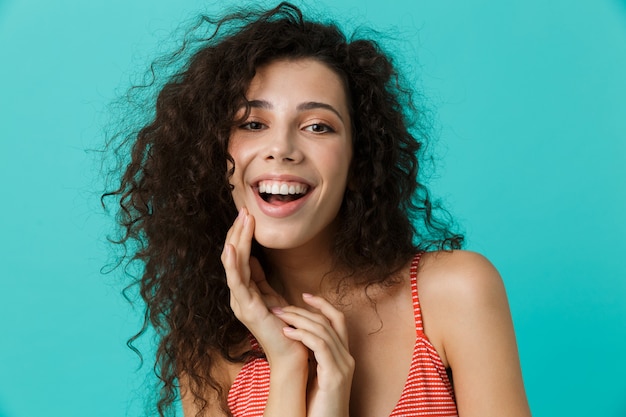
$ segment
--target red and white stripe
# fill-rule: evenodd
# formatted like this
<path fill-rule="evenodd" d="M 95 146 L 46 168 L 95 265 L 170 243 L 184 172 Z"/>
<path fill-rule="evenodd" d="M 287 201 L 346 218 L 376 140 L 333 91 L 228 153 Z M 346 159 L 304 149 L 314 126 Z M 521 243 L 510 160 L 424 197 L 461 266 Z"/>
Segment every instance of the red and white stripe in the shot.
<path fill-rule="evenodd" d="M 441 359 L 424 332 L 417 288 L 417 269 L 420 257 L 418 253 L 414 258 L 411 267 L 410 272 L 416 329 L 416 341 L 408 377 L 401 396 L 390 416 L 391 417 L 416 417 L 425 416 L 448 417 L 458 417 L 453 388 Z M 269 393 L 269 385 L 270 369 L 267 360 L 263 358 L 255 358 L 246 363 L 238 375 L 229 391 L 228 402 L 233 417 L 262 417 Z M 254 339 L 252 343 L 253 349 L 259 349 L 258 343 Z"/>

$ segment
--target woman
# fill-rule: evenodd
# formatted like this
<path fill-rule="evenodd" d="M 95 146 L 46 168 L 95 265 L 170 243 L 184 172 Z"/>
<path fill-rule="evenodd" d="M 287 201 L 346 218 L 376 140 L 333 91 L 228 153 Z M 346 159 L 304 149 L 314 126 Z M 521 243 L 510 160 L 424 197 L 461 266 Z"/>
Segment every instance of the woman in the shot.
<path fill-rule="evenodd" d="M 418 156 L 424 140 L 420 115 L 391 62 L 374 41 L 360 39 L 348 40 L 335 25 L 307 21 L 296 7 L 284 3 L 269 11 L 234 14 L 212 23 L 215 31 L 198 45 L 185 67 L 169 79 L 158 95 L 155 118 L 120 146 L 132 145 L 132 156 L 117 190 L 106 195 L 121 198 L 120 221 L 125 231 L 120 244 L 139 243 L 130 258 L 145 265 L 138 286 L 147 306 L 146 319 L 160 336 L 155 367 L 162 383 L 158 408 L 161 415 L 171 409 L 179 388 L 185 416 L 287 416 L 530 416 L 523 386 L 512 323 L 501 278 L 491 264 L 478 254 L 460 251 L 462 240 L 438 216 L 420 179 Z"/>

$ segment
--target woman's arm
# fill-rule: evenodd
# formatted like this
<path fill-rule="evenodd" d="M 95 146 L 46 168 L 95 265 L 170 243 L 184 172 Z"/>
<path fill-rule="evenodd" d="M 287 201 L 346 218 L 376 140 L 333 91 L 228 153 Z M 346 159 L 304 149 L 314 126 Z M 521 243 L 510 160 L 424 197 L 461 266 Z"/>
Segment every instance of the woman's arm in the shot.
<path fill-rule="evenodd" d="M 306 309 L 290 306 L 275 312 L 283 321 L 293 327 L 285 327 L 284 330 L 287 337 L 301 342 L 311 350 L 314 355 L 316 364 L 315 377 L 310 379 L 307 390 L 307 417 L 349 417 L 349 408 L 352 380 L 355 366 L 355 362 L 349 351 L 348 333 L 343 313 L 337 310 L 333 305 L 323 298 L 309 294 L 303 294 L 303 300 L 315 311 L 310 311 Z"/>
<path fill-rule="evenodd" d="M 527 417 L 531 415 L 524 389 L 514 331 L 505 290 L 498 272 L 489 261 L 480 255 L 469 252 L 458 251 L 450 253 L 430 254 L 420 273 L 420 296 L 424 317 L 425 331 L 439 352 L 445 364 L 452 369 L 454 387 L 460 417 Z"/>
<path fill-rule="evenodd" d="M 215 353 L 211 372 L 211 376 L 222 390 L 221 394 L 209 386 L 200 387 L 202 400 L 198 401 L 192 391 L 192 382 L 188 376 L 184 374 L 178 377 L 184 417 L 195 417 L 202 408 L 202 416 L 217 417 L 228 417 L 226 399 L 226 395 L 240 372 L 243 365 L 242 363 L 233 363 L 222 357 L 219 353 Z M 291 416 L 293 411 L 287 408 L 293 404 L 289 401 L 280 401 L 281 395 L 290 395 L 294 394 L 279 389 L 283 387 L 295 387 L 294 378 L 295 372 L 285 377 L 281 384 L 280 378 L 270 378 L 270 388 L 271 394 L 264 415 L 272 415 Z M 269 402 L 271 398 L 275 399 L 274 404 L 270 406 Z M 280 376 L 280 371 L 275 373 Z M 298 390 L 297 395 L 302 394 Z"/>
<path fill-rule="evenodd" d="M 231 293 L 231 306 L 235 315 L 251 332 L 264 350 L 271 370 L 269 396 L 264 413 L 264 417 L 281 416 L 305 417 L 306 413 L 306 391 L 308 372 L 308 350 L 301 342 L 287 338 L 282 331 L 286 324 L 269 309 L 287 306 L 285 300 L 274 291 L 267 282 L 258 261 L 250 257 L 251 243 L 254 231 L 254 218 L 243 208 L 228 233 L 226 238 L 222 259 Z"/>

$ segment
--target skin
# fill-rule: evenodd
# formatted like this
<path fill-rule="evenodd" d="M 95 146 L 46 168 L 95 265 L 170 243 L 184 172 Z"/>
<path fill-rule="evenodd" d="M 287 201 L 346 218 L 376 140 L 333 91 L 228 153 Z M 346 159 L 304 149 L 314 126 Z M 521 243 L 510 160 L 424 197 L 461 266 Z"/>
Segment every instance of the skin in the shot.
<path fill-rule="evenodd" d="M 326 252 L 334 230 L 334 221 L 340 208 L 346 186 L 352 150 L 349 112 L 343 84 L 337 75 L 323 64 L 313 60 L 293 61 L 281 61 L 259 68 L 249 87 L 246 97 L 251 104 L 251 111 L 247 120 L 232 132 L 228 149 L 235 162 L 236 169 L 230 181 L 233 186 L 233 198 L 238 208 L 246 207 L 257 221 L 254 236 L 259 243 L 273 253 L 279 254 L 285 249 L 292 251 L 298 248 L 314 253 Z M 282 184 L 304 184 L 308 189 L 305 204 L 293 213 L 265 213 L 262 208 L 275 209 L 258 198 L 256 187 L 259 180 Z"/>
<path fill-rule="evenodd" d="M 378 417 L 390 414 L 401 395 L 408 372 L 415 340 L 415 328 L 408 264 L 400 271 L 398 285 L 382 288 L 347 288 L 340 303 L 335 303 L 331 293 L 333 274 L 329 249 L 338 211 L 347 182 L 352 151 L 345 89 L 339 77 L 326 66 L 312 59 L 277 61 L 259 68 L 246 97 L 264 104 L 253 108 L 249 119 L 232 133 L 229 150 L 235 162 L 233 199 L 241 212 L 226 237 L 222 258 L 231 292 L 231 305 L 235 314 L 257 339 L 265 351 L 271 368 L 269 397 L 264 416 L 349 417 Z M 424 253 L 418 269 L 418 283 L 425 331 L 446 366 L 452 368 L 459 413 L 462 417 L 530 416 L 524 391 L 512 322 L 504 288 L 498 272 L 484 257 L 470 252 Z M 305 179 L 312 189 L 303 205 L 288 215 L 277 218 L 260 209 L 254 181 L 268 173 L 272 176 L 291 175 Z M 226 389 L 231 386 L 242 365 L 221 361 L 212 373 Z M 264 247 L 274 273 L 267 277 L 249 251 L 253 237 Z M 184 375 L 181 380 L 185 416 L 195 415 L 196 409 L 189 395 L 185 394 Z M 209 392 L 209 416 L 223 416 L 215 392 Z M 303 111 L 302 103 L 313 102 L 331 106 L 309 106 Z M 307 365 L 310 354 L 315 358 L 314 367 Z"/>

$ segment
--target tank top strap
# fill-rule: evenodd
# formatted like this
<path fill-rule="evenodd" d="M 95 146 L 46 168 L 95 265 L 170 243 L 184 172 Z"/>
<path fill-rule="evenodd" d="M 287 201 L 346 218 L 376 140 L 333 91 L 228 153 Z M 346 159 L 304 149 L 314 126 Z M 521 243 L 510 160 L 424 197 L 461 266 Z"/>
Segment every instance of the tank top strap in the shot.
<path fill-rule="evenodd" d="M 412 294 L 414 315 L 416 332 L 418 336 L 423 335 L 424 330 L 423 325 L 422 317 L 419 300 L 417 281 L 417 272 L 419 263 L 422 253 L 420 252 L 415 255 L 412 261 L 410 271 L 410 275 Z"/>
<path fill-rule="evenodd" d="M 257 351 L 255 352 L 263 353 L 263 350 L 259 343 L 254 336 L 250 333 L 249 333 L 248 337 L 250 345 L 252 351 Z"/>

